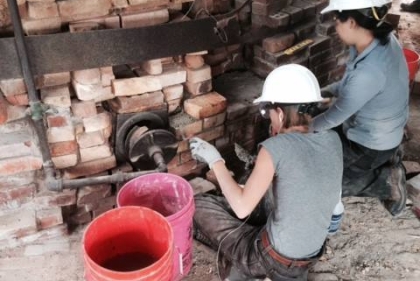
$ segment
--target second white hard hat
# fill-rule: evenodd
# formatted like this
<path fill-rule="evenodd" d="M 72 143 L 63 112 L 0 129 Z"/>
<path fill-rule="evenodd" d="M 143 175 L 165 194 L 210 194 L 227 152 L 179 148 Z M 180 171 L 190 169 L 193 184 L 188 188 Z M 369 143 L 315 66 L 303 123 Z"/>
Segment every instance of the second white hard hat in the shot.
<path fill-rule="evenodd" d="M 296 64 L 287 64 L 279 67 L 270 72 L 265 81 L 263 86 L 262 95 L 253 102 L 255 103 L 264 102 L 294 104 L 317 102 L 322 100 L 319 83 L 314 74 L 310 70 L 303 66 Z"/>
<path fill-rule="evenodd" d="M 392 2 L 392 0 L 330 0 L 329 5 L 320 12 L 322 14 L 332 11 L 353 10 L 368 8 L 373 7 L 380 7 L 387 4 Z"/>

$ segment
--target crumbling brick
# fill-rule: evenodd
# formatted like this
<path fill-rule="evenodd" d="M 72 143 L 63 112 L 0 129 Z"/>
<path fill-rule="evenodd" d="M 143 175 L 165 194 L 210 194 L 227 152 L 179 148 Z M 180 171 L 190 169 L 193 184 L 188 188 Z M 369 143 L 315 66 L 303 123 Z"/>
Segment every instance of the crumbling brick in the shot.
<path fill-rule="evenodd" d="M 227 105 L 227 100 L 222 96 L 216 92 L 212 92 L 207 94 L 198 96 L 194 98 L 188 99 L 184 102 L 184 108 L 185 112 L 196 119 L 200 119 L 214 115 L 215 115 L 225 110 Z"/>

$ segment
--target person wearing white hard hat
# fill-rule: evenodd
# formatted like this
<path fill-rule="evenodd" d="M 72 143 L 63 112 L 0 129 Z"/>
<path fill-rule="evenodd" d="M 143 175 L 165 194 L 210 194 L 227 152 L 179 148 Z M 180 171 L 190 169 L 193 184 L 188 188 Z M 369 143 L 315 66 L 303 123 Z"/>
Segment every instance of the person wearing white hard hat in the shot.
<path fill-rule="evenodd" d="M 190 147 L 193 159 L 207 163 L 214 172 L 224 196 L 202 194 L 195 196 L 194 238 L 217 250 L 219 261 L 223 261 L 220 276 L 222 280 L 251 280 L 268 277 L 273 281 L 284 280 L 307 280 L 308 269 L 316 263 L 322 254 L 333 212 L 341 193 L 343 157 L 340 138 L 334 130 L 317 133 L 307 133 L 307 127 L 311 117 L 309 113 L 314 104 L 322 100 L 319 85 L 313 73 L 303 66 L 292 64 L 278 67 L 269 74 L 264 83 L 262 94 L 254 103 L 259 103 L 262 116 L 271 120 L 272 136 L 260 144 L 254 168 L 244 186 L 240 186 L 232 177 L 221 155 L 213 145 L 197 137 L 190 139 Z M 265 204 L 267 196 L 272 199 L 270 204 Z"/>
<path fill-rule="evenodd" d="M 310 129 L 314 131 L 322 131 L 336 127 L 342 138 L 344 157 L 343 196 L 358 196 L 375 197 L 381 200 L 386 209 L 394 216 L 398 215 L 404 210 L 407 196 L 405 185 L 405 171 L 401 161 L 402 153 L 399 147 L 404 135 L 404 128 L 408 119 L 408 109 L 409 85 L 408 70 L 402 49 L 398 41 L 392 32 L 393 28 L 387 21 L 387 14 L 391 4 L 390 0 L 330 0 L 329 4 L 321 13 L 334 13 L 337 34 L 344 43 L 349 46 L 349 57 L 343 77 L 340 81 L 323 88 L 322 96 L 335 96 L 335 100 L 328 110 L 314 118 Z"/>

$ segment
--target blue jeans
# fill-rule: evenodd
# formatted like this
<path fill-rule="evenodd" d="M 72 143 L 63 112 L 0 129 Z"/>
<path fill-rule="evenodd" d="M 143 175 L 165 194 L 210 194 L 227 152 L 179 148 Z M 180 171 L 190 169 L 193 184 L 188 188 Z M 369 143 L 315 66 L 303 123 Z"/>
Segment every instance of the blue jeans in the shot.
<path fill-rule="evenodd" d="M 342 142 L 344 167 L 343 176 L 342 196 L 376 197 L 381 200 L 388 199 L 391 195 L 391 186 L 387 183 L 387 179 L 390 174 L 391 168 L 396 163 L 390 163 L 398 149 L 398 146 L 392 149 L 381 151 L 368 148 L 350 140 L 343 134 L 341 126 L 334 129 L 339 133 Z"/>
<path fill-rule="evenodd" d="M 308 269 L 315 264 L 324 251 L 322 251 L 315 257 L 307 259 L 311 263 L 306 267 L 290 266 L 286 266 L 278 262 L 267 253 L 272 246 L 264 248 L 262 244 L 261 235 L 265 225 L 267 218 L 262 202 L 254 211 L 246 221 L 239 220 L 234 214 L 227 201 L 224 197 L 208 194 L 200 194 L 195 197 L 194 232 L 195 239 L 206 244 L 220 253 L 219 262 L 219 269 L 222 280 L 227 277 L 231 266 L 233 266 L 239 271 L 249 278 L 263 278 L 268 277 L 273 281 L 288 281 L 297 280 L 302 281 L 307 280 Z"/>

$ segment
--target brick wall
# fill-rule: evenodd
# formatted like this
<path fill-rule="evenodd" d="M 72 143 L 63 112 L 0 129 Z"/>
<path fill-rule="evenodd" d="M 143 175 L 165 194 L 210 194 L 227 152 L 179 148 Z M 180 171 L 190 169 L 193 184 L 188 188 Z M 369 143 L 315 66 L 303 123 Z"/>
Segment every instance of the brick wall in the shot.
<path fill-rule="evenodd" d="M 319 17 L 319 11 L 327 2 L 303 0 L 289 1 L 257 0 L 239 12 L 238 19 L 247 28 L 257 28 L 262 26 L 282 27 L 278 34 L 251 45 L 229 45 L 221 48 L 163 58 L 132 64 L 50 74 L 36 77 L 36 85 L 43 103 L 49 107 L 45 115 L 48 141 L 53 162 L 57 171 L 63 178 L 70 179 L 113 174 L 120 171 L 127 172 L 132 170 L 131 166 L 117 164 L 112 140 L 115 133 L 115 118 L 120 114 L 131 114 L 159 109 L 167 112 L 179 144 L 177 154 L 168 164 L 169 172 L 188 177 L 205 173 L 208 167 L 193 160 L 188 147 L 188 138 L 198 136 L 214 144 L 226 155 L 232 152 L 232 143 L 237 142 L 251 152 L 263 135 L 258 108 L 251 103 L 260 93 L 263 80 L 248 72 L 246 80 L 253 86 L 244 91 L 242 82 L 232 83 L 231 70 L 250 70 L 262 78 L 279 65 L 292 62 L 302 64 L 313 70 L 322 85 L 340 79 L 348 53 L 336 36 L 332 19 Z M 63 235 L 68 232 L 68 226 L 87 223 L 100 214 L 114 207 L 116 194 L 121 185 L 105 184 L 64 191 L 59 193 L 48 191 L 42 183 L 42 160 L 36 136 L 28 119 L 22 118 L 29 114 L 27 89 L 22 79 L 0 80 L 0 205 L 0 248 L 11 247 L 35 241 L 46 241 L 51 237 Z M 241 6 L 246 0 L 235 0 L 233 8 L 229 0 L 197 1 L 192 9 L 188 0 L 71 0 L 61 1 L 23 0 L 18 2 L 26 35 L 34 35 L 61 32 L 81 32 L 106 28 L 128 28 L 162 24 L 172 21 L 187 20 L 225 12 Z M 8 29 L 8 17 L 0 17 L 0 31 Z M 307 38 L 312 40 L 310 44 L 299 47 Z M 4 1 L 0 0 L 0 15 L 4 10 Z"/>

